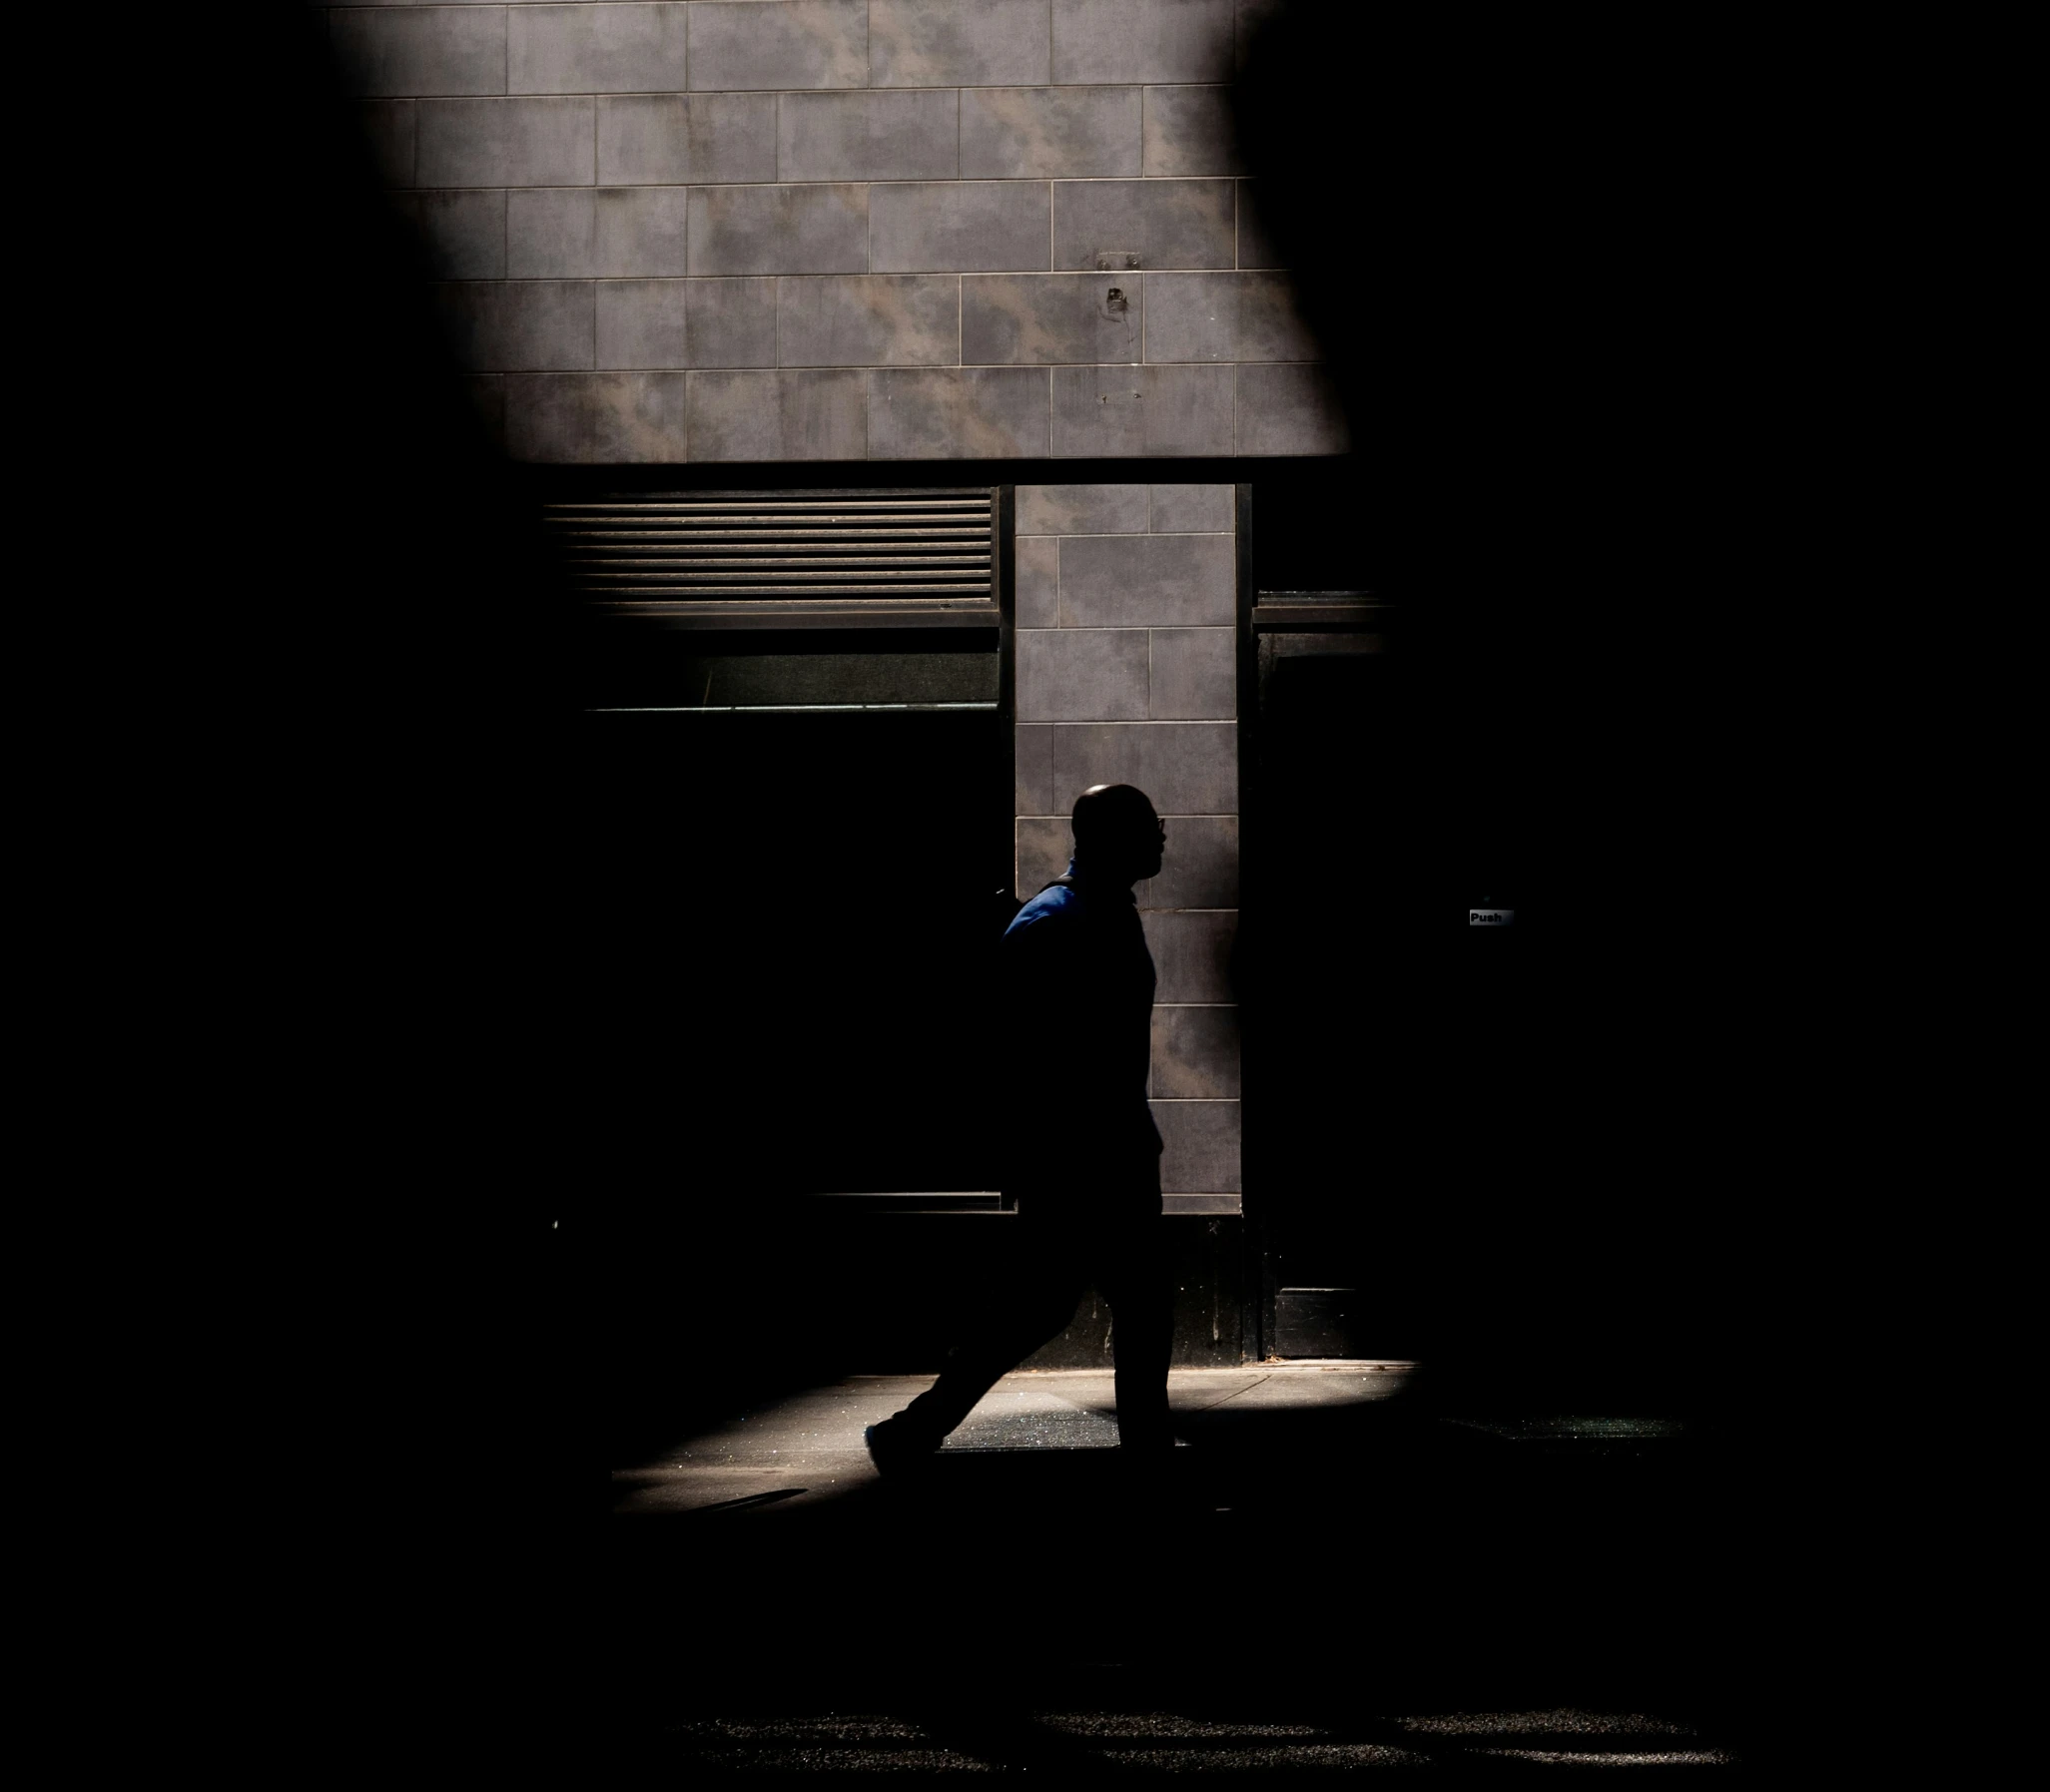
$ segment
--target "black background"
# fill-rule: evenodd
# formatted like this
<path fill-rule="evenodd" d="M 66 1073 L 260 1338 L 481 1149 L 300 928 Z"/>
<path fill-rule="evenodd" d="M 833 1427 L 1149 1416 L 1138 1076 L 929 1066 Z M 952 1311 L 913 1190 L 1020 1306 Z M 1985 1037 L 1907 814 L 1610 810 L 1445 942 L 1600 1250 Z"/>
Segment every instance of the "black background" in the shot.
<path fill-rule="evenodd" d="M 1416 1191 L 1375 1271 L 1419 1348 L 1522 1379 L 1570 1358 L 1574 1376 L 1699 1401 L 1704 1354 L 1761 1333 L 1754 1251 L 1784 1195 L 1747 1046 L 1781 987 L 1770 864 L 1785 821 L 1744 796 L 1760 742 L 1741 693 L 1752 665 L 1697 621 L 1731 500 L 1706 486 L 1730 444 L 1705 394 L 1733 345 L 1701 325 L 1708 286 L 1683 297 L 1654 260 L 1646 210 L 1696 169 L 1637 160 L 1527 70 L 1561 45 L 1450 42 L 1406 24 L 1389 40 L 1346 48 L 1386 86 L 1376 108 L 1292 107 L 1276 148 L 1273 96 L 1338 78 L 1314 37 L 1253 64 L 1241 88 L 1248 152 L 1349 405 L 1358 451 L 1341 463 L 1252 463 L 1259 585 L 1368 587 L 1405 607 L 1403 693 L 1372 721 L 1313 701 L 1283 752 L 1320 769 L 1272 812 L 1293 817 L 1248 864 L 1280 911 L 1299 886 L 1310 921 L 1258 960 L 1263 915 L 1248 911 L 1249 977 L 1349 993 L 1351 1019 L 1290 1026 L 1307 1101 L 1378 1086 L 1388 1152 Z M 534 486 L 492 458 L 424 308 L 411 252 L 342 111 L 280 108 L 275 165 L 303 197 L 272 234 L 295 305 L 249 322 L 240 353 L 253 376 L 288 344 L 323 343 L 320 377 L 266 412 L 273 448 L 249 472 L 250 539 L 249 618 L 269 617 L 294 678 L 257 687 L 266 749 L 245 766 L 255 805 L 289 780 L 302 893 L 325 916 L 299 995 L 323 991 L 375 1045 L 373 1126 L 438 1131 L 445 1175 L 406 1198 L 457 1204 L 456 1242 L 532 1260 L 590 1337 L 607 1307 L 603 1258 L 567 1265 L 559 1222 L 606 1208 L 587 1101 L 594 1032 L 568 1024 L 589 952 L 669 971 L 668 948 L 592 905 L 591 809 L 578 767 L 578 646 L 533 527 Z M 829 751 L 755 781 L 707 768 L 694 781 L 722 830 L 759 829 L 716 855 L 763 935 L 817 927 L 932 831 L 784 817 Z M 718 1305 L 723 1228 L 741 1229 L 732 1254 L 763 1260 L 744 1205 L 682 1197 L 703 1256 L 673 1266 L 679 1300 Z M 728 988 L 729 1067 L 806 1049 Z M 1298 166 L 1365 169 L 1368 212 L 1331 230 L 1320 183 L 1275 178 Z M 1117 475 L 1096 465 L 892 467 L 914 483 Z M 278 65 L 306 95 L 326 89 L 316 41 L 277 27 Z M 813 1147 L 799 1128 L 750 1170 L 772 1181 Z M 1019 1042 L 978 1036 L 978 1074 L 1002 1076 Z M 1467 905 L 1514 905 L 1513 931 L 1466 927 Z M 524 1360 L 526 1313 L 505 1311 L 507 1364 Z M 1356 817 L 1377 816 L 1405 844 L 1392 855 Z M 700 892 L 697 868 L 659 874 L 665 890 Z M 635 477 L 687 484 L 707 469 L 642 469 Z M 721 1325 L 693 1324 L 691 1348 L 719 1348 Z M 1349 1145 L 1329 1181 L 1346 1187 L 1359 1169 Z M 719 1128 L 697 1115 L 676 1123 L 700 1142 Z M 787 1315 L 754 1339 L 802 1337 Z M 658 830 L 630 850 L 672 851 Z"/>
<path fill-rule="evenodd" d="M 1572 45 L 1495 40 L 1371 45 L 1388 90 L 1377 107 L 1291 106 L 1285 156 L 1257 117 L 1286 83 L 1248 74 L 1249 152 L 1334 359 L 1359 451 L 1321 476 L 1354 486 L 1345 528 L 1373 542 L 1370 583 L 1413 613 L 1407 742 L 1374 744 L 1327 708 L 1284 748 L 1327 771 L 1260 875 L 1341 886 L 1364 847 L 1347 816 L 1376 803 L 1374 754 L 1399 763 L 1415 876 L 1318 906 L 1318 922 L 1253 974 L 1361 994 L 1369 1020 L 1319 1043 L 1304 1091 L 1389 1088 L 1390 1155 L 1419 1190 L 1374 1269 L 1422 1356 L 1470 1399 L 1519 1406 L 1611 1401 L 1763 1428 L 1797 1396 L 1805 1365 L 1766 1398 L 1716 1366 L 1730 1351 L 1804 1348 L 1779 1289 L 1778 1237 L 1813 1165 L 1784 1147 L 1789 1035 L 1807 1025 L 1808 980 L 1790 968 L 1779 854 L 1795 819 L 1761 793 L 1756 647 L 1708 624 L 1736 537 L 1757 553 L 1733 459 L 1746 431 L 1713 398 L 1741 343 L 1719 328 L 1718 212 L 1703 208 L 1689 254 L 1653 246 L 1645 222 L 1699 197 L 1700 166 L 1649 124 L 1659 84 L 1602 85 Z M 730 1201 L 734 1141 L 720 1137 L 716 1187 L 688 1164 L 689 1248 L 655 1253 L 632 1207 L 610 1201 L 578 1004 L 593 949 L 637 963 L 662 949 L 594 912 L 582 855 L 593 819 L 579 791 L 574 640 L 535 538 L 529 490 L 489 454 L 418 297 L 417 270 L 341 112 L 279 104 L 263 121 L 295 204 L 276 208 L 268 251 L 289 304 L 240 324 L 211 405 L 264 422 L 234 463 L 251 520 L 215 608 L 261 668 L 207 770 L 235 930 L 274 966 L 255 996 L 305 1048 L 253 1070 L 242 1098 L 278 1157 L 321 1190 L 319 1301 L 293 1381 L 324 1386 L 375 1517 L 413 1535 L 437 1512 L 448 1602 L 469 1620 L 510 1609 L 505 1547 L 549 1588 L 531 1526 L 591 1509 L 614 1437 L 687 1405 L 644 1359 L 653 1339 L 682 1362 L 732 1350 L 735 1393 L 815 1368 L 805 1313 L 775 1299 L 804 1238 Z M 762 932 L 824 924 L 902 849 L 863 830 L 830 840 L 830 868 L 802 833 L 773 828 L 740 861 Z M 447 1519 L 452 1465 L 511 1455 L 527 1470 L 468 1528 Z M 1333 231 L 1300 168 L 1372 170 L 1377 204 Z M 323 94 L 326 74 L 298 21 L 270 26 L 282 93 Z M 1482 898 L 1518 909 L 1513 931 L 1468 928 L 1465 908 Z M 723 784 L 748 817 L 772 816 L 788 791 Z M 764 1054 L 783 1016 L 726 1021 Z M 308 340 L 324 345 L 317 376 L 278 386 Z M 984 1039 L 978 1069 L 1003 1075 L 1017 1042 Z M 1311 44 L 1293 71 L 1312 83 L 1336 58 Z M 717 1114 L 677 1116 L 691 1140 L 719 1138 Z M 767 1157 L 787 1165 L 811 1146 L 794 1134 Z"/>

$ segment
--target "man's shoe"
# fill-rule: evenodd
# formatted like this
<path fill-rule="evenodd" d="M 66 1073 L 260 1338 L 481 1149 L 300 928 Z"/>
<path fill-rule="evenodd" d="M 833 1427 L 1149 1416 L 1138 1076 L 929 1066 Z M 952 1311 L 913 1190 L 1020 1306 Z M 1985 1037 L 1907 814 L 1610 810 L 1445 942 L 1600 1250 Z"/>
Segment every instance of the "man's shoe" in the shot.
<path fill-rule="evenodd" d="M 864 1438 L 869 1454 L 879 1473 L 887 1477 L 916 1471 L 919 1466 L 929 1461 L 939 1450 L 939 1441 L 927 1439 L 907 1428 L 899 1417 L 865 1427 Z"/>

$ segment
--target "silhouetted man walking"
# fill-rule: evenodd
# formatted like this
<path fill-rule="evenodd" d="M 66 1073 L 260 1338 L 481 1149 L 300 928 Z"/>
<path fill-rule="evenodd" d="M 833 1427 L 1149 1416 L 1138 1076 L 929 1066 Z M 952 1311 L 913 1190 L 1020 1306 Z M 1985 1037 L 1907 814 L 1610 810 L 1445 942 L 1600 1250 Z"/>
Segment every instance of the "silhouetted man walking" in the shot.
<path fill-rule="evenodd" d="M 1135 882 L 1158 874 L 1166 836 L 1149 800 L 1132 786 L 1107 784 L 1085 791 L 1072 808 L 1073 855 L 1066 878 L 1025 902 L 1004 936 L 999 953 L 1013 1037 L 1043 1036 L 1031 1073 L 1014 1080 L 1006 1190 L 1017 1198 L 1020 1255 L 1015 1283 L 974 1337 L 954 1348 L 935 1387 L 866 1434 L 871 1456 L 885 1472 L 934 1452 L 1000 1377 L 1065 1328 L 1092 1282 L 1112 1307 L 1119 1444 L 1154 1461 L 1173 1448 L 1165 1396 L 1171 1337 L 1171 1300 L 1161 1238 L 1160 1141 L 1146 1098 L 1155 974 L 1131 891 Z"/>

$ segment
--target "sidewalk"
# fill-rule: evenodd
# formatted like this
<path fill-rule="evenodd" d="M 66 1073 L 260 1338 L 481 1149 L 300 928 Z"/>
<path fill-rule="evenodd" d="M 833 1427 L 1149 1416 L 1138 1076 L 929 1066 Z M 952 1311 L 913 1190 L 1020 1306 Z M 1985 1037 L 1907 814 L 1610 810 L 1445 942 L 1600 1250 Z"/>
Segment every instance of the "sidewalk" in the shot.
<path fill-rule="evenodd" d="M 1121 1473 L 1109 1371 L 1013 1373 L 995 1388 L 923 1475 L 883 1482 L 866 1458 L 861 1432 L 930 1385 L 930 1377 L 851 1377 L 769 1401 L 613 1473 L 596 1674 L 606 1759 L 621 1768 L 711 1775 L 781 1771 L 1258 1771 L 1406 1764 L 1494 1773 L 1521 1765 L 1655 1771 L 1735 1767 L 1757 1757 L 1755 1665 L 1737 1634 L 1756 1609 L 1756 1555 L 1729 1511 L 1733 1463 L 1681 1422 L 1593 1415 L 1451 1418 L 1410 1410 L 1403 1366 L 1290 1364 L 1172 1373 L 1169 1396 L 1180 1442 L 1168 1488 L 1134 1493 Z"/>
<path fill-rule="evenodd" d="M 613 1472 L 614 1512 L 638 1515 L 708 1511 L 743 1501 L 784 1511 L 815 1509 L 849 1498 L 879 1479 L 863 1445 L 863 1428 L 890 1416 L 931 1385 L 932 1377 L 859 1376 L 789 1397 L 679 1445 L 669 1458 Z M 1114 1451 L 1117 1443 L 1111 1370 L 1016 1372 L 1005 1377 L 947 1442 L 937 1470 L 950 1475 L 972 1472 L 964 1460 L 1001 1452 L 1057 1453 L 1066 1471 L 1101 1481 L 1115 1467 L 1114 1460 L 1074 1461 L 1071 1453 Z M 1170 1404 L 1180 1444 L 1217 1433 L 1220 1414 L 1341 1414 L 1400 1393 L 1408 1365 L 1263 1365 L 1239 1370 L 1174 1370 L 1170 1377 Z"/>

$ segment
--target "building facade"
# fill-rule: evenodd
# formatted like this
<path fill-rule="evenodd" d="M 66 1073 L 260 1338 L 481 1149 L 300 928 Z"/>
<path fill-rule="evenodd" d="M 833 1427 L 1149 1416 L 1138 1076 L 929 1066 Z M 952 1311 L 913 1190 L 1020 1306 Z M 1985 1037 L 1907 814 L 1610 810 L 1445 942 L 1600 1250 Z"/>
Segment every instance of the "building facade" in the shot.
<path fill-rule="evenodd" d="M 790 504 L 888 505 L 892 493 L 988 493 L 993 534 L 979 589 L 875 588 L 870 630 L 803 703 L 794 691 L 790 631 L 807 621 L 843 647 L 863 599 L 756 586 L 785 634 L 750 634 L 733 613 L 749 599 L 726 591 L 720 675 L 778 700 L 677 698 L 639 708 L 916 708 L 928 673 L 875 671 L 886 639 L 901 658 L 927 648 L 947 608 L 987 624 L 995 688 L 955 700 L 1006 724 L 1014 892 L 1026 896 L 1064 868 L 1067 812 L 1076 794 L 1097 782 L 1144 788 L 1167 822 L 1169 860 L 1138 896 L 1158 972 L 1151 1094 L 1164 1142 L 1167 1209 L 1178 1225 L 1201 1230 L 1180 1261 L 1200 1285 L 1182 1327 L 1184 1361 L 1236 1361 L 1277 1345 L 1275 1270 L 1249 1232 L 1238 980 L 1243 726 L 1257 701 L 1260 499 L 1277 475 L 1349 449 L 1344 422 L 1233 139 L 1230 83 L 1270 0 L 645 0 L 645 4 L 384 4 L 323 8 L 334 62 L 383 181 L 416 240 L 431 296 L 488 431 L 545 505 L 598 507 L 637 526 L 731 494 Z M 657 592 L 641 607 L 679 625 L 706 622 L 704 586 Z M 1042 1362 L 1094 1361 L 1105 1327 L 1089 1314 Z M 753 688 L 732 649 L 784 667 Z M 1325 612 L 1323 640 L 1359 621 Z"/>

